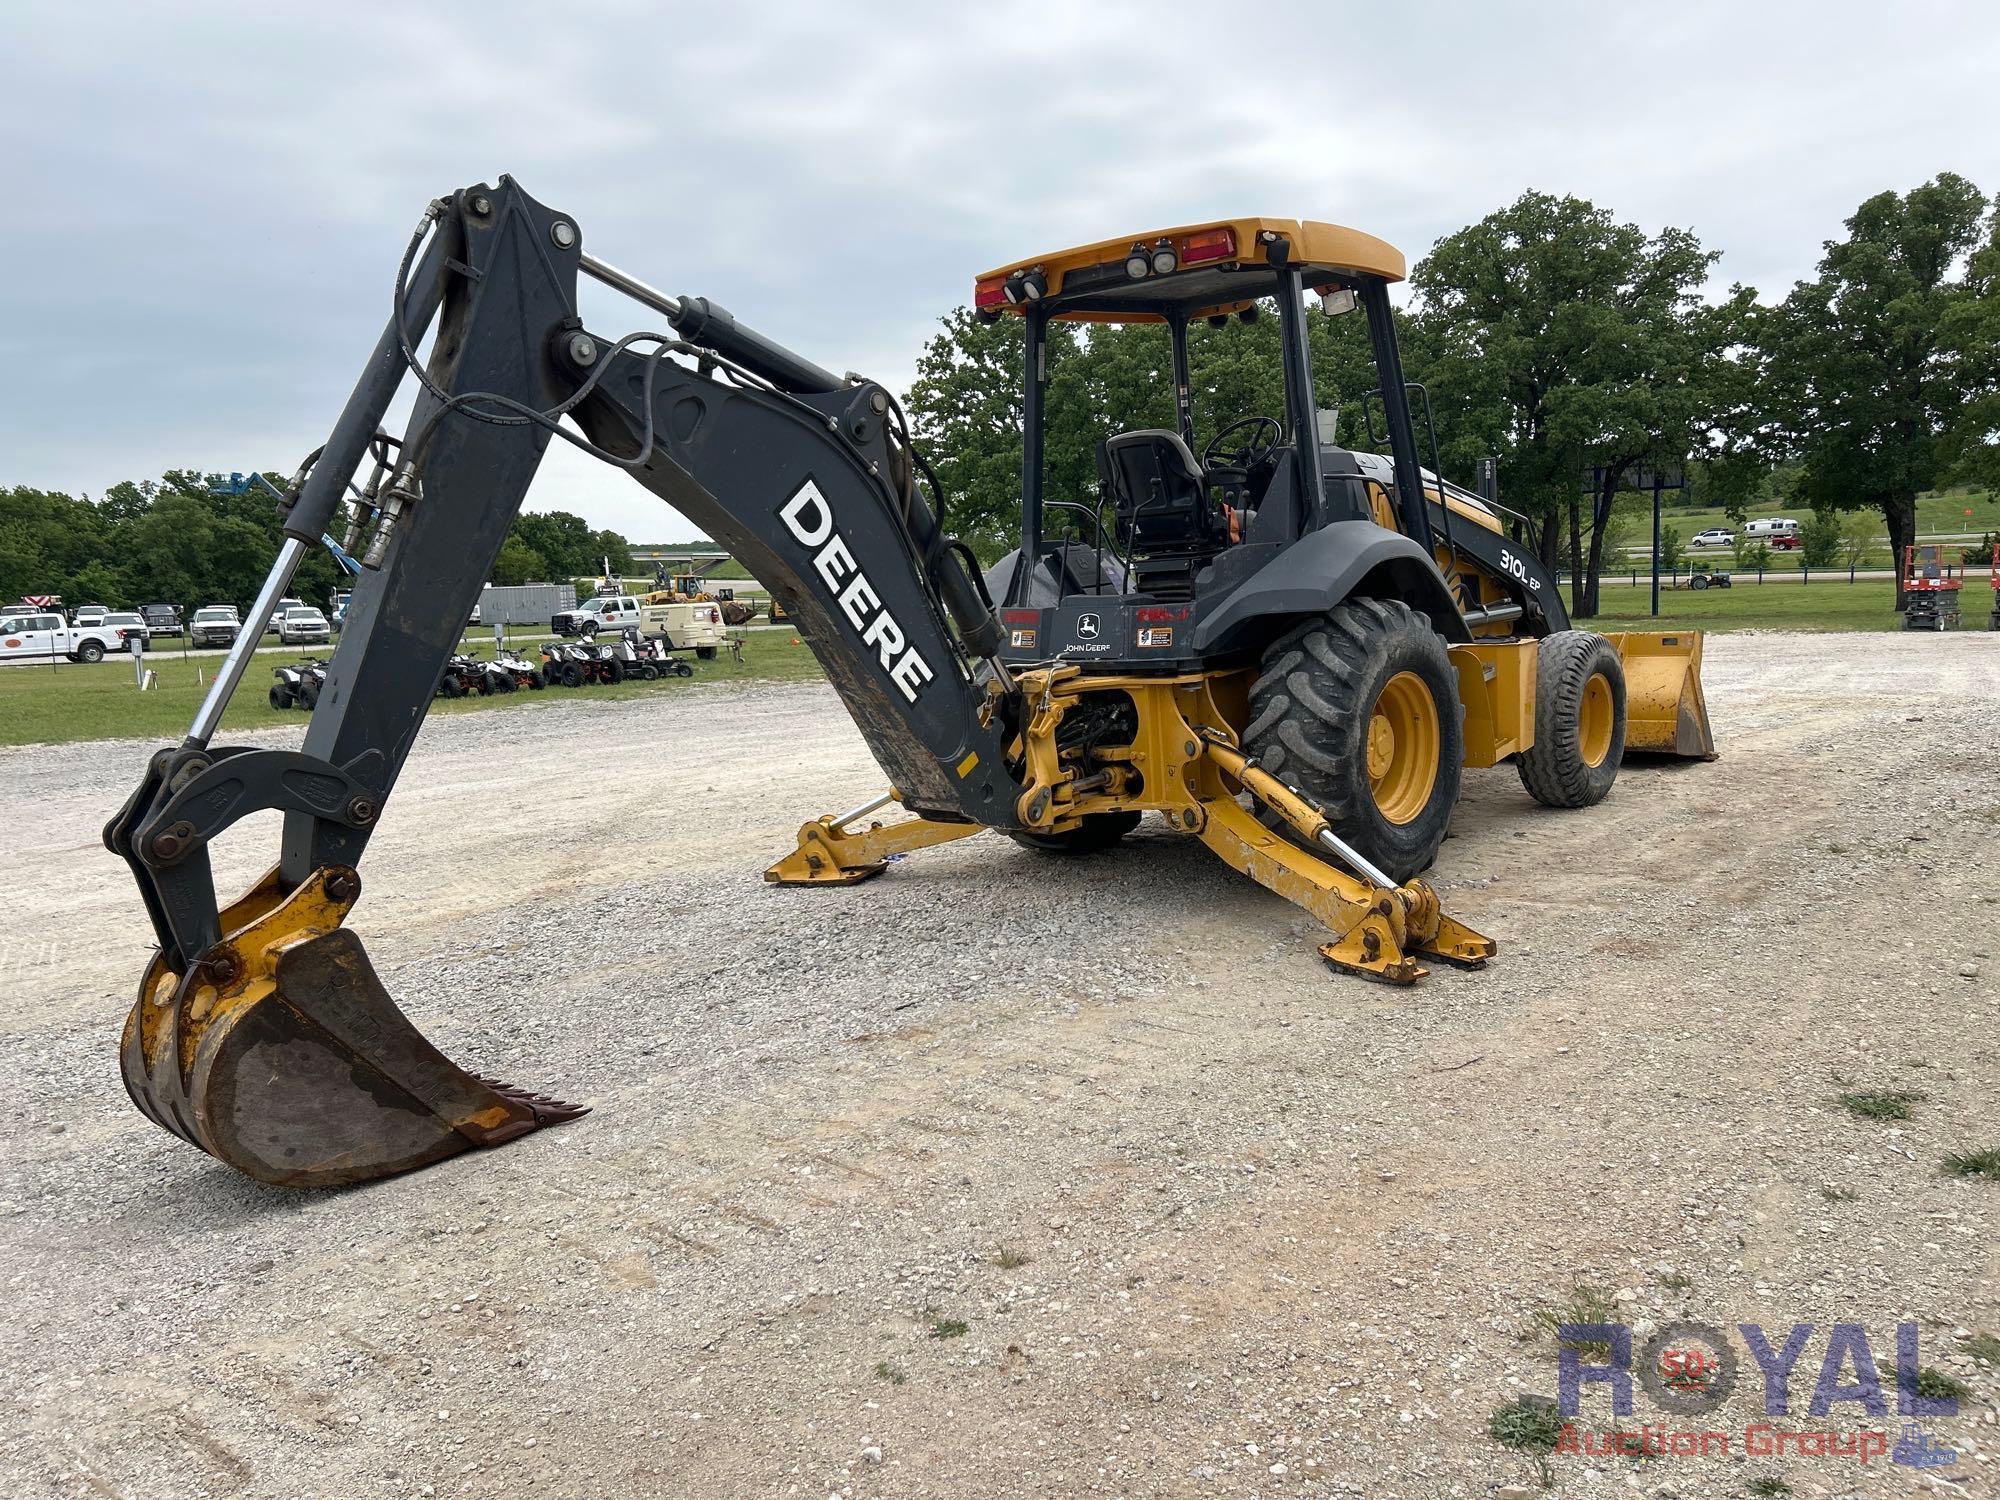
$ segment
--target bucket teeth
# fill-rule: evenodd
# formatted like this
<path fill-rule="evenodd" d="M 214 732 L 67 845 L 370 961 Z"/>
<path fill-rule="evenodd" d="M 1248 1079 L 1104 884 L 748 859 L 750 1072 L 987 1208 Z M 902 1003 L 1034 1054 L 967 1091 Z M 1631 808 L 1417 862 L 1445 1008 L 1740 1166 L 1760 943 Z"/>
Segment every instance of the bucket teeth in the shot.
<path fill-rule="evenodd" d="M 552 1125 L 576 1118 L 589 1113 L 590 1106 L 574 1104 L 539 1093 L 533 1093 L 510 1084 L 475 1074 L 478 1082 L 497 1094 L 532 1109 L 539 1125 Z"/>

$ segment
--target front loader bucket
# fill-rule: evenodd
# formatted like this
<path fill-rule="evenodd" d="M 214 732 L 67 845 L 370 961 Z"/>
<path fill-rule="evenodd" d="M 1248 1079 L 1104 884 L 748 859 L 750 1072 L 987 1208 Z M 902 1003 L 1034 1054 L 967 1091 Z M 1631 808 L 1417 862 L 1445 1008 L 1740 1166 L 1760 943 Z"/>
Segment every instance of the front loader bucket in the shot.
<path fill-rule="evenodd" d="M 476 1146 L 493 1146 L 585 1112 L 581 1108 L 490 1082 L 461 1070 L 428 1042 L 390 1000 L 355 935 L 337 926 L 359 889 L 351 870 L 323 871 L 229 936 L 181 976 L 154 960 L 127 1020 L 120 1068 L 135 1105 L 157 1124 L 260 1181 L 283 1186 L 337 1186 L 410 1171 Z"/>
<path fill-rule="evenodd" d="M 1709 760 L 1717 758 L 1701 681 L 1702 637 L 1698 631 L 1669 634 L 1624 633 L 1609 636 L 1618 648 L 1625 675 L 1627 710 L 1625 750 Z"/>

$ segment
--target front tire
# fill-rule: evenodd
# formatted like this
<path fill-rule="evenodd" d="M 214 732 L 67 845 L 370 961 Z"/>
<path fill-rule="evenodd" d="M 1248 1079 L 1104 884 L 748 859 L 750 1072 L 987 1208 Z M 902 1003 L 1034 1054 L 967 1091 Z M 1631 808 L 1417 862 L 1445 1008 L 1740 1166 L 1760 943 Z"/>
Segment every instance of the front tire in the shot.
<path fill-rule="evenodd" d="M 1335 833 L 1395 881 L 1406 882 L 1433 863 L 1458 796 L 1463 759 L 1463 714 L 1449 652 L 1426 618 L 1398 600 L 1351 599 L 1323 616 L 1305 621 L 1271 644 L 1250 693 L 1251 721 L 1243 737 L 1246 752 L 1261 768 L 1318 804 Z M 1289 833 L 1291 826 L 1261 807 L 1264 822 Z"/>
<path fill-rule="evenodd" d="M 717 657 L 719 648 L 714 646 L 697 646 L 696 651 L 697 657 L 702 660 L 713 660 Z"/>
<path fill-rule="evenodd" d="M 275 683 L 269 688 L 268 699 L 271 708 L 278 710 L 284 710 L 290 708 L 290 693 L 282 683 Z"/>
<path fill-rule="evenodd" d="M 1543 639 L 1538 648 L 1534 746 L 1516 758 L 1520 779 L 1530 795 L 1547 807 L 1584 808 L 1602 801 L 1615 782 L 1626 740 L 1626 686 L 1618 650 L 1609 639 L 1590 631 L 1562 631 Z"/>

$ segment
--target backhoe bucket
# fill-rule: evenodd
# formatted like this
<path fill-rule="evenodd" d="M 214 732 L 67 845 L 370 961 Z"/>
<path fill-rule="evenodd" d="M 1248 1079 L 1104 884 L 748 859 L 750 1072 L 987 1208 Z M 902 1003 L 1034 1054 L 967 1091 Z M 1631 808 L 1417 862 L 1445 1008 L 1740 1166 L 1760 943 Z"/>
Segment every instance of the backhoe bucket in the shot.
<path fill-rule="evenodd" d="M 338 926 L 360 889 L 351 870 L 323 870 L 281 899 L 270 877 L 226 915 L 251 917 L 181 976 L 154 959 L 127 1022 L 120 1051 L 123 1079 L 137 1107 L 162 1127 L 259 1180 L 279 1186 L 337 1186 L 420 1168 L 474 1146 L 493 1146 L 585 1112 L 581 1108 L 491 1082 L 461 1070 L 428 1042 L 390 1000 L 356 936 Z"/>
<path fill-rule="evenodd" d="M 1702 636 L 1698 631 L 1669 634 L 1622 633 L 1608 636 L 1618 647 L 1625 675 L 1627 710 L 1625 750 L 1709 760 L 1717 758 L 1701 682 Z"/>

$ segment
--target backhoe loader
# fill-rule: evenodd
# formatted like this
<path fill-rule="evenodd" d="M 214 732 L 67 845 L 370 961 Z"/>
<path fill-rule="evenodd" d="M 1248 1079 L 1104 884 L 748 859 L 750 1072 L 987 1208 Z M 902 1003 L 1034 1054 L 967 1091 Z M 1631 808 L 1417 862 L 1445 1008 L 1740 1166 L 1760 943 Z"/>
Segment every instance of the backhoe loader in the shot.
<path fill-rule="evenodd" d="M 624 469 L 741 560 L 794 620 L 878 761 L 890 789 L 868 805 L 810 822 L 766 877 L 778 884 L 848 883 L 881 873 L 891 856 L 994 829 L 1048 855 L 1081 856 L 1113 844 L 1149 812 L 1326 924 L 1325 956 L 1338 970 L 1407 985 L 1433 960 L 1476 968 L 1496 945 L 1444 913 L 1425 881 L 1467 768 L 1515 760 L 1527 792 L 1544 804 L 1581 808 L 1605 796 L 1628 749 L 1711 757 L 1695 634 L 1599 636 L 1570 629 L 1558 593 L 1493 504 L 1422 468 L 1388 306 L 1404 258 L 1381 240 L 1327 223 L 1246 217 L 1147 232 L 1022 261 L 975 280 L 978 313 L 1024 319 L 1021 542 L 990 572 L 949 532 L 945 498 L 887 388 L 823 369 L 698 296 L 670 297 L 585 251 L 579 225 L 504 178 L 432 202 L 398 266 L 388 320 L 332 433 L 286 486 L 282 548 L 249 617 L 265 618 L 322 532 L 339 526 L 363 568 L 301 750 L 212 743 L 256 640 L 239 638 L 182 743 L 158 751 L 104 837 L 137 879 L 159 941 L 121 1039 L 122 1075 L 138 1108 L 167 1130 L 266 1183 L 331 1186 L 401 1172 L 575 1116 L 578 1108 L 464 1072 L 431 1047 L 385 992 L 346 919 L 362 892 L 357 866 L 507 529 L 552 438 Z M 1104 436 L 1095 496 L 1044 493 L 1045 335 L 1055 319 L 1160 323 L 1172 346 L 1178 425 Z M 1195 320 L 1250 316 L 1274 308 L 1285 380 L 1282 411 L 1212 414 L 1223 428 L 1197 457 L 1186 332 Z M 1320 423 L 1306 341 L 1311 305 L 1364 312 L 1375 358 L 1387 453 L 1337 448 Z M 207 844 L 239 818 L 269 808 L 284 814 L 278 863 L 233 904 L 218 901 Z M 587 275 L 664 318 L 665 329 L 608 337 L 582 325 L 575 292 Z M 380 426 L 400 387 L 415 379 L 415 404 L 400 437 Z M 911 816 L 862 823 L 893 804 Z"/>

